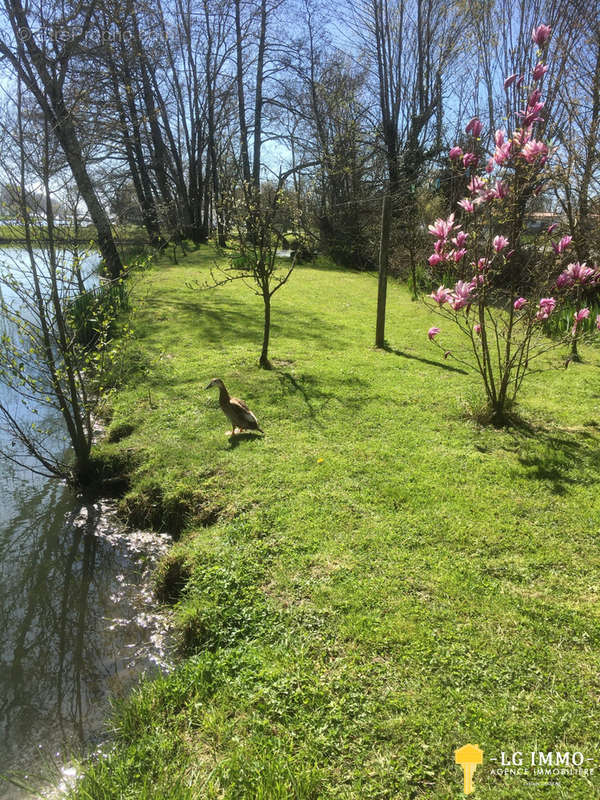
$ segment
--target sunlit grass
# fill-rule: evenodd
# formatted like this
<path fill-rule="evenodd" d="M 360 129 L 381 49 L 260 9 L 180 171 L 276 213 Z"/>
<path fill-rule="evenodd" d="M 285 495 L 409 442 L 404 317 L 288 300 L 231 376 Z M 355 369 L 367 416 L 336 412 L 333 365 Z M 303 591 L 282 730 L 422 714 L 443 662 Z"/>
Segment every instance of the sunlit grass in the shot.
<path fill-rule="evenodd" d="M 477 425 L 468 411 L 482 399 L 475 379 L 442 358 L 425 334 L 436 319 L 400 285 L 389 285 L 387 351 L 374 350 L 376 276 L 319 266 L 300 266 L 273 303 L 272 372 L 257 369 L 262 329 L 261 300 L 237 284 L 207 291 L 191 287 L 205 280 L 216 254 L 204 247 L 174 266 L 157 265 L 139 286 L 131 380 L 115 397 L 112 427 L 130 434 L 104 447 L 107 460 L 116 451 L 132 465 L 131 488 L 121 505 L 132 517 L 183 531 L 157 580 L 173 583 L 180 640 L 186 660 L 173 674 L 142 687 L 116 714 L 116 750 L 89 770 L 74 796 L 96 800 L 119 798 L 446 798 L 462 796 L 462 773 L 454 762 L 454 749 L 470 741 L 481 745 L 485 758 L 475 777 L 477 798 L 589 798 L 600 793 L 598 778 L 562 778 L 560 787 L 530 786 L 523 777 L 499 778 L 490 772 L 501 751 L 580 751 L 595 760 L 598 746 L 599 566 L 598 530 L 600 367 L 599 351 L 582 348 L 584 363 L 532 377 L 521 397 L 522 427 L 502 431 Z M 217 376 L 256 413 L 266 436 L 225 437 L 228 426 L 214 392 L 202 388 Z"/>

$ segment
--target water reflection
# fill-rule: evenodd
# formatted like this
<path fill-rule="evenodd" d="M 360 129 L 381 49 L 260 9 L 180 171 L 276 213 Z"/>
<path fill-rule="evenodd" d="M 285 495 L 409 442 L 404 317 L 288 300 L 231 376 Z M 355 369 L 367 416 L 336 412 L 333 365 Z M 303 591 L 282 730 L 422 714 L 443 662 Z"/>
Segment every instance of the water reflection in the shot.
<path fill-rule="evenodd" d="M 157 610 L 148 587 L 148 575 L 156 559 L 167 546 L 166 537 L 120 530 L 109 504 L 85 502 L 57 483 L 35 481 L 3 465 L 0 492 L 4 498 L 0 536 L 0 772 L 28 775 L 35 784 L 57 752 L 81 752 L 81 743 L 95 744 L 102 736 L 109 694 L 122 694 L 136 681 L 142 671 L 166 666 L 167 621 Z M 0 796 L 4 799 L 26 796 L 1 781 Z"/>

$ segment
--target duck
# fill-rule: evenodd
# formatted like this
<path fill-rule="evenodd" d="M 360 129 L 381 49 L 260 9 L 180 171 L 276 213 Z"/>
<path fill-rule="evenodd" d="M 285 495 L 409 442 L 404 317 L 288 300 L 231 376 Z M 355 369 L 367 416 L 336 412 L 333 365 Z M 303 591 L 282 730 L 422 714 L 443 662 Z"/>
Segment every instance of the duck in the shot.
<path fill-rule="evenodd" d="M 236 435 L 236 429 L 240 432 L 247 430 L 255 430 L 264 433 L 258 422 L 257 418 L 244 401 L 238 398 L 230 396 L 223 382 L 220 378 L 213 378 L 205 388 L 207 390 L 215 386 L 219 387 L 219 403 L 223 412 L 232 424 L 232 431 L 228 431 L 226 435 Z"/>

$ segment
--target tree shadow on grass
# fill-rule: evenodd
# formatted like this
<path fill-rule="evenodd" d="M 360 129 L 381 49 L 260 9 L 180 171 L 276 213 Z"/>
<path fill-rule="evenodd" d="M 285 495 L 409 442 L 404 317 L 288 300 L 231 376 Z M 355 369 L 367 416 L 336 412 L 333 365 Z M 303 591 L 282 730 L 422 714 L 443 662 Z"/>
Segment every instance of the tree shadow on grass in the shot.
<path fill-rule="evenodd" d="M 382 349 L 400 357 L 412 360 L 416 360 L 422 363 L 440 368 L 448 371 L 468 375 L 467 371 L 461 368 L 435 361 L 398 350 L 393 348 L 389 345 L 385 344 Z"/>
<path fill-rule="evenodd" d="M 151 312 L 144 321 L 144 335 L 151 335 L 158 326 L 176 314 L 180 322 L 185 323 L 201 343 L 220 344 L 247 342 L 258 357 L 262 340 L 263 326 L 262 308 L 258 306 L 251 308 L 246 302 L 238 301 L 234 298 L 203 294 L 196 297 L 167 298 L 163 301 L 159 298 L 153 300 Z M 321 316 L 304 311 L 300 312 L 275 305 L 272 311 L 271 337 L 274 345 L 279 334 L 291 339 L 308 340 L 329 350 L 343 347 L 347 343 L 341 328 L 325 322 Z M 174 330 L 174 341 L 180 335 L 180 331 Z"/>
<path fill-rule="evenodd" d="M 526 478 L 546 484 L 554 494 L 565 495 L 571 486 L 591 483 L 600 468 L 600 441 L 597 433 L 580 429 L 574 431 L 565 429 L 538 426 L 522 421 L 519 425 L 512 428 L 511 433 L 518 454 L 518 462 L 527 469 Z"/>
<path fill-rule="evenodd" d="M 354 376 L 346 378 L 333 378 L 330 374 L 325 381 L 311 375 L 298 378 L 288 372 L 278 369 L 274 371 L 277 375 L 284 395 L 299 395 L 308 409 L 308 415 L 318 426 L 323 427 L 317 416 L 331 403 L 337 401 L 341 404 L 340 414 L 351 415 L 375 397 L 366 393 L 370 385 L 367 381 Z M 354 394 L 348 394 L 348 386 L 355 390 Z"/>

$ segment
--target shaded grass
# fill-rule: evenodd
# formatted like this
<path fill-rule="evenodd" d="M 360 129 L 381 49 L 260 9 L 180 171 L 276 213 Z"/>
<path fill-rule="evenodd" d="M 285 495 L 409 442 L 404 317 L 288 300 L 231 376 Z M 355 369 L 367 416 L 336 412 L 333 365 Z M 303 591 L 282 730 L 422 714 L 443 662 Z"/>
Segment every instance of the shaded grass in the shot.
<path fill-rule="evenodd" d="M 484 763 L 475 774 L 477 798 L 587 798 L 600 796 L 598 777 L 561 777 L 559 786 L 534 786 L 521 776 L 501 777 L 492 773 L 502 751 L 579 751 L 594 761 L 599 739 L 598 506 L 600 359 L 597 350 L 582 349 L 585 364 L 531 378 L 522 395 L 522 426 L 504 431 L 477 425 L 463 410 L 473 399 L 473 378 L 442 359 L 426 340 L 431 317 L 400 285 L 389 286 L 388 350 L 373 350 L 375 276 L 302 265 L 276 299 L 273 311 L 272 372 L 257 369 L 262 329 L 260 300 L 234 285 L 208 291 L 191 287 L 204 279 L 216 254 L 203 247 L 176 266 L 159 265 L 149 273 L 134 322 L 139 350 L 128 385 L 114 398 L 113 427 L 127 435 L 102 447 L 106 460 L 126 450 L 133 469 L 122 509 L 153 509 L 147 520 L 157 527 L 171 526 L 173 507 L 181 519 L 181 539 L 157 575 L 158 591 L 175 606 L 183 662 L 173 674 L 142 686 L 115 714 L 115 750 L 88 768 L 74 798 L 446 798 L 463 796 L 461 770 L 454 764 L 454 749 L 472 741 L 483 747 Z M 266 436 L 225 437 L 226 424 L 215 395 L 201 388 L 217 375 L 256 412 Z"/>

